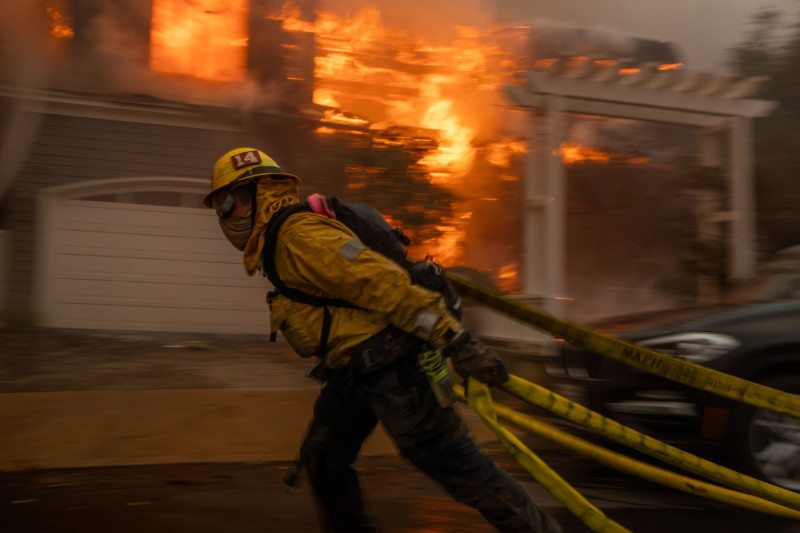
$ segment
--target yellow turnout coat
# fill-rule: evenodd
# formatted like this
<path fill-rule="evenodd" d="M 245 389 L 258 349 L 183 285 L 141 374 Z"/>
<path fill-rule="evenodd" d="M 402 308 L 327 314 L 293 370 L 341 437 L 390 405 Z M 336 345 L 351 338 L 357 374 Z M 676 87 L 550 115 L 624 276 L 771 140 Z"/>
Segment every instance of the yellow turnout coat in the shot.
<path fill-rule="evenodd" d="M 280 330 L 293 349 L 302 357 L 322 356 L 328 368 L 340 368 L 347 364 L 353 347 L 391 325 L 439 345 L 462 329 L 461 324 L 448 312 L 441 294 L 411 283 L 406 270 L 381 254 L 365 247 L 347 226 L 326 216 L 310 212 L 299 212 L 289 217 L 281 226 L 274 255 L 274 260 L 279 277 L 288 286 L 316 296 L 346 300 L 359 308 L 328 307 L 332 320 L 325 354 L 320 353 L 324 308 L 292 301 L 284 295 L 275 296 L 271 305 L 271 327 L 273 331 Z M 251 274 L 261 268 L 260 258 L 264 243 L 264 231 L 270 218 L 279 208 L 299 202 L 297 185 L 291 180 L 262 179 L 258 183 L 256 208 L 258 213 L 253 233 L 244 251 L 245 266 Z"/>

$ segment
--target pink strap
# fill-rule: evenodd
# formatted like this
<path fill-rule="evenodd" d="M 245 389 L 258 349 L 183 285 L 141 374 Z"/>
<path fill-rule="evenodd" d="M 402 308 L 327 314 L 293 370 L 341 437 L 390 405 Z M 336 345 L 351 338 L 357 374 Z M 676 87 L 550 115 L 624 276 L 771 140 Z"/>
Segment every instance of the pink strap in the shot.
<path fill-rule="evenodd" d="M 312 211 L 318 214 L 322 214 L 330 218 L 336 219 L 335 213 L 330 208 L 327 204 L 325 196 L 321 195 L 317 193 L 314 193 L 307 198 L 307 202 Z"/>

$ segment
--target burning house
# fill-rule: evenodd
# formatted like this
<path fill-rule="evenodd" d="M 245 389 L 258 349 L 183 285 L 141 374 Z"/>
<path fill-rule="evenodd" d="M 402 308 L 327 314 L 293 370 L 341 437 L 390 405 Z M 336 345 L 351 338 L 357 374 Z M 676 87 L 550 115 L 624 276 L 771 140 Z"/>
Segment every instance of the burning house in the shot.
<path fill-rule="evenodd" d="M 687 174 L 674 161 L 675 151 L 660 155 L 638 143 L 609 152 L 588 115 L 604 115 L 571 94 L 558 139 L 540 142 L 531 128 L 529 109 L 551 121 L 544 92 L 529 83 L 528 92 L 505 94 L 519 72 L 575 81 L 586 80 L 632 88 L 657 81 L 649 72 L 683 73 L 681 59 L 671 44 L 650 40 L 613 37 L 589 30 L 518 26 L 452 27 L 446 40 L 433 39 L 385 24 L 376 6 L 341 14 L 333 2 L 321 0 L 126 0 L 110 6 L 101 1 L 44 0 L 20 7 L 16 20 L 33 22 L 18 33 L 27 51 L 19 55 L 4 42 L 0 102 L 5 117 L 0 184 L 5 314 L 55 327 L 221 332 L 266 332 L 263 279 L 246 279 L 239 258 L 221 236 L 213 215 L 200 206 L 215 157 L 235 146 L 257 146 L 276 158 L 282 167 L 304 178 L 304 190 L 371 202 L 412 237 L 411 257 L 430 255 L 449 267 L 462 267 L 513 293 L 579 300 L 590 269 L 580 267 L 603 256 L 589 230 L 566 237 L 563 216 L 578 219 L 592 200 L 584 194 L 600 181 L 620 177 L 609 190 L 651 187 L 633 175 L 667 187 Z M 568 166 L 576 177 L 567 187 L 578 201 L 554 214 L 533 205 L 551 202 L 554 190 L 529 191 L 538 164 Z M 652 210 L 641 196 L 631 198 L 642 210 L 603 226 L 600 218 L 587 219 L 586 226 L 600 234 L 618 233 Z M 558 269 L 564 270 L 549 292 L 541 289 Z M 561 258 L 543 266 L 534 257 Z M 665 232 L 657 225 L 641 239 Z M 618 132 L 633 128 L 615 118 Z M 664 193 L 650 200 L 664 207 Z M 678 147 L 690 137 L 676 133 Z M 530 235 L 544 231 L 543 241 Z"/>

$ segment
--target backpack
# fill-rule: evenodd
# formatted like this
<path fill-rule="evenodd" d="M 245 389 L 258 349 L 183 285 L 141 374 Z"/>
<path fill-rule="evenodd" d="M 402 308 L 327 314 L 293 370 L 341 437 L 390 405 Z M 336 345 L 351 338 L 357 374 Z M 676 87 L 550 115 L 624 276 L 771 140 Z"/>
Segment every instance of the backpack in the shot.
<path fill-rule="evenodd" d="M 345 225 L 355 233 L 364 245 L 388 258 L 405 269 L 407 256 L 406 246 L 410 244 L 410 240 L 399 227 L 392 228 L 380 213 L 366 203 L 342 201 L 335 197 L 325 198 L 318 195 L 312 195 L 309 200 L 316 198 L 313 210 L 309 201 L 281 208 L 271 218 L 265 231 L 265 242 L 262 254 L 264 272 L 275 290 L 268 295 L 268 302 L 277 294 L 281 294 L 296 302 L 324 308 L 321 350 L 324 354 L 327 350 L 327 343 L 331 321 L 329 306 L 359 309 L 359 307 L 345 300 L 317 296 L 286 286 L 278 275 L 274 259 L 274 253 L 280 228 L 291 215 L 301 212 L 314 212 L 334 218 Z M 412 282 L 442 294 L 449 310 L 459 320 L 462 315 L 461 300 L 446 277 L 444 269 L 432 261 L 428 259 L 414 263 L 408 270 Z M 270 337 L 271 342 L 277 340 L 274 331 Z M 321 208 L 318 203 L 321 199 L 324 203 Z"/>

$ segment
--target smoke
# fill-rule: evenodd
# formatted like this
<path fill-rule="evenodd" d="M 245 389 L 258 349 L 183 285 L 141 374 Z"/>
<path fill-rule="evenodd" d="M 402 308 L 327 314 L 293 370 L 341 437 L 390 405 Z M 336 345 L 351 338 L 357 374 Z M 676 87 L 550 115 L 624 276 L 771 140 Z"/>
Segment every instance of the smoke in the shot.
<path fill-rule="evenodd" d="M 282 99 L 281 88 L 276 86 L 261 91 L 256 83 L 244 82 L 235 87 L 216 87 L 155 75 L 148 66 L 146 41 L 152 0 L 122 0 L 118 2 L 47 0 L 17 0 L 3 3 L 0 19 L 0 76 L 5 84 L 26 87 L 57 85 L 70 90 L 150 94 L 156 97 L 243 106 L 269 105 Z M 725 50 L 735 45 L 745 32 L 748 19 L 761 7 L 773 5 L 790 14 L 796 6 L 794 0 L 728 0 L 722 8 L 718 0 L 674 0 L 670 2 L 617 0 L 572 0 L 568 2 L 532 2 L 528 0 L 442 0 L 435 2 L 423 0 L 317 0 L 317 8 L 347 17 L 368 6 L 380 9 L 382 23 L 391 28 L 405 31 L 432 44 L 452 43 L 459 26 L 488 27 L 495 25 L 559 26 L 601 31 L 624 40 L 633 37 L 669 41 L 683 51 L 688 68 L 718 70 L 724 65 Z M 44 11 L 45 4 L 68 9 L 71 4 L 77 12 L 70 14 L 83 20 L 74 39 L 45 39 L 52 21 Z M 81 60 L 71 62 L 66 60 L 69 48 L 80 50 Z"/>
<path fill-rule="evenodd" d="M 283 88 L 275 84 L 258 82 L 247 78 L 238 83 L 215 83 L 188 77 L 168 76 L 152 71 L 149 62 L 149 39 L 152 0 L 124 0 L 119 2 L 50 0 L 43 2 L 36 0 L 20 0 L 4 3 L 0 20 L 0 83 L 21 88 L 53 88 L 87 94 L 122 95 L 137 95 L 195 104 L 222 105 L 243 109 L 272 106 L 283 99 Z M 54 23 L 53 14 L 46 11 L 48 7 L 57 10 L 74 28 L 74 36 L 56 38 L 50 33 Z"/>
<path fill-rule="evenodd" d="M 48 31 L 45 21 L 41 14 L 41 5 L 31 0 L 20 0 L 13 2 L 6 2 L 3 7 L 3 16 L 0 16 L 0 83 L 6 84 L 24 89 L 45 87 L 49 84 L 52 70 L 52 61 L 55 51 L 51 49 L 38 37 Z M 0 109 L 3 127 L 0 131 L 0 161 L 4 162 L 0 169 L 0 201 L 11 185 L 18 171 L 42 121 L 41 104 L 32 100 L 24 100 L 17 104 Z"/>
<path fill-rule="evenodd" d="M 2 16 L 0 16 L 0 80 L 10 85 L 25 87 L 36 87 L 46 84 L 52 68 L 50 63 L 55 51 L 40 37 L 47 34 L 48 28 L 41 4 L 33 0 L 19 0 L 12 2 L 4 2 L 2 9 Z"/>
<path fill-rule="evenodd" d="M 389 26 L 410 31 L 429 40 L 446 43 L 452 40 L 455 26 L 487 27 L 492 25 L 578 28 L 605 33 L 609 39 L 617 38 L 620 43 L 636 38 L 667 41 L 681 51 L 685 64 L 694 70 L 724 71 L 726 62 L 727 51 L 741 41 L 747 29 L 748 22 L 754 13 L 766 7 L 775 7 L 787 14 L 794 14 L 799 10 L 796 0 L 675 0 L 668 2 L 657 0 L 573 0 L 558 2 L 536 2 L 529 0 L 442 0 L 435 2 L 420 0 L 321 0 L 326 9 L 342 14 L 353 13 L 367 5 L 379 8 L 384 22 Z"/>
<path fill-rule="evenodd" d="M 690 69 L 718 71 L 724 70 L 726 51 L 737 44 L 743 36 L 749 19 L 759 9 L 770 6 L 778 8 L 786 13 L 795 13 L 797 6 L 796 0 L 691 0 L 673 0 L 666 2 L 659 0 L 603 0 L 571 0 L 567 2 L 532 2 L 528 0 L 505 0 L 501 2 L 491 2 L 494 17 L 498 22 L 508 24 L 555 25 L 601 31 L 622 36 L 661 40 L 672 43 L 683 51 L 685 62 Z"/>
<path fill-rule="evenodd" d="M 152 0 L 125 0 L 115 3 L 98 1 L 74 2 L 75 10 L 70 14 L 76 25 L 74 39 L 59 44 L 70 48 L 72 53 L 56 55 L 51 51 L 43 53 L 51 58 L 49 68 L 43 70 L 55 79 L 52 84 L 66 90 L 86 93 L 140 95 L 197 104 L 219 104 L 242 109 L 267 108 L 286 101 L 288 88 L 277 81 L 255 80 L 249 77 L 237 83 L 216 83 L 188 77 L 169 76 L 153 71 L 149 63 L 148 38 Z M 381 24 L 389 28 L 405 32 L 412 37 L 433 45 L 450 43 L 457 35 L 457 26 L 486 26 L 494 20 L 491 11 L 483 0 L 445 0 L 434 3 L 412 0 L 401 2 L 390 0 L 319 0 L 316 4 L 319 10 L 345 17 L 351 17 L 367 6 L 379 9 Z M 32 0 L 26 0 L 26 16 L 16 20 L 36 20 L 40 30 L 28 34 L 41 45 L 41 36 L 47 34 L 48 19 L 41 13 L 42 5 Z"/>

